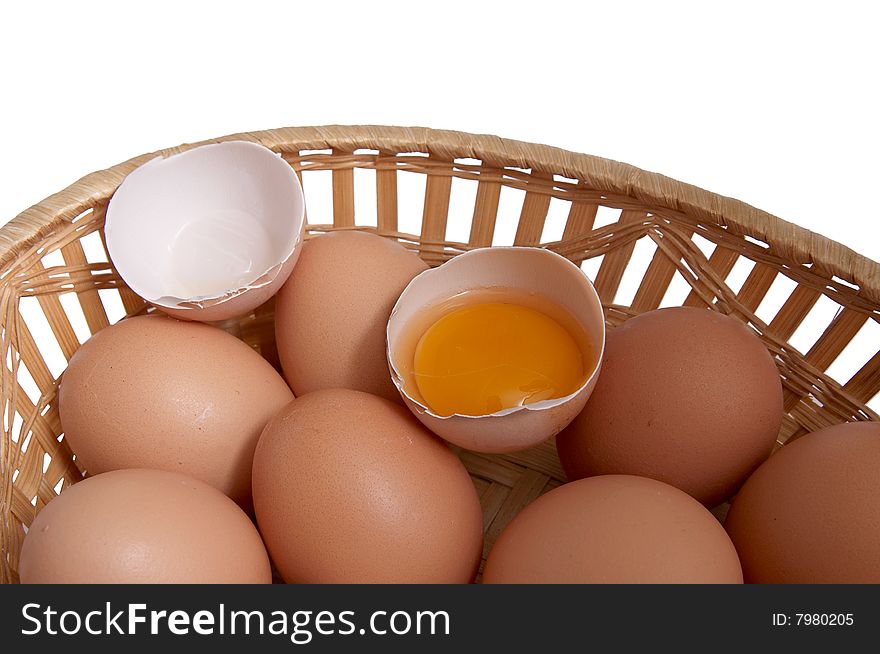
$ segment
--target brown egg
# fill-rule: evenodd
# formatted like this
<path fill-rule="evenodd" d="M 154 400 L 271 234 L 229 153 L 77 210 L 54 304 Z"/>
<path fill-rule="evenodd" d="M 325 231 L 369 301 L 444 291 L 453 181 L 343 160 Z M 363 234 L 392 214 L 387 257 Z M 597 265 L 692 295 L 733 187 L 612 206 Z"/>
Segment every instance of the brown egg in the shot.
<path fill-rule="evenodd" d="M 409 281 L 428 267 L 424 262 L 397 242 L 366 232 L 346 231 L 331 233 L 306 242 L 294 272 L 279 292 L 276 309 L 276 337 L 280 359 L 287 380 L 296 395 L 328 388 L 347 388 L 372 393 L 397 402 L 403 402 L 392 382 L 386 358 L 386 327 L 394 304 Z"/>
<path fill-rule="evenodd" d="M 104 473 L 77 483 L 47 504 L 32 523 L 22 547 L 19 568 L 21 583 L 271 583 L 271 570 L 267 554 L 254 525 L 236 504 L 214 488 L 182 474 L 148 469 L 130 469 Z"/>
<path fill-rule="evenodd" d="M 611 475 L 588 478 L 566 484 L 540 497 L 518 514 L 502 533 L 492 549 L 484 569 L 483 583 L 742 583 L 742 574 L 735 550 L 723 528 L 709 511 L 686 494 L 666 484 L 646 478 L 622 475 Z"/>
<path fill-rule="evenodd" d="M 452 451 L 414 418 L 403 406 L 359 391 L 332 389 L 307 394 L 294 400 L 269 423 L 260 440 L 254 459 L 253 491 L 257 521 L 273 561 L 285 581 L 300 583 L 468 583 L 474 578 L 482 547 L 482 519 L 478 497 L 466 470 Z"/>
<path fill-rule="evenodd" d="M 248 345 L 215 327 L 155 315 L 130 318 L 97 333 L 77 350 L 62 378 L 59 401 L 61 423 L 72 450 L 90 474 L 125 468 L 155 468 L 181 472 L 206 482 L 226 493 L 248 510 L 250 503 L 250 481 L 253 452 L 262 429 L 271 416 L 294 397 L 279 374 Z"/>
<path fill-rule="evenodd" d="M 737 495 L 728 514 L 725 525 L 740 555 L 746 582 L 754 583 L 880 583 L 880 422 L 841 424 L 809 434 L 783 447 L 766 461 L 748 480 Z"/>
<path fill-rule="evenodd" d="M 679 307 L 648 312 L 635 317 L 608 332 L 601 373 L 595 389 L 583 412 L 557 438 L 560 459 L 569 479 L 606 474 L 631 474 L 654 478 L 682 489 L 709 507 L 728 499 L 771 451 L 782 422 L 782 387 L 773 359 L 754 333 L 735 319 L 711 310 Z"/>

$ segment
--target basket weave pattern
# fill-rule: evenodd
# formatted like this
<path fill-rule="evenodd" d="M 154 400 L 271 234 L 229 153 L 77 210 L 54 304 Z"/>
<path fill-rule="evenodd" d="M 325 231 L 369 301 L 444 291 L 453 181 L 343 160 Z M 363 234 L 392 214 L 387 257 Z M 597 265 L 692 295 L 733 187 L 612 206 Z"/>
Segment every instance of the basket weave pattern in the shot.
<path fill-rule="evenodd" d="M 400 241 L 434 267 L 468 249 L 492 245 L 503 187 L 524 191 L 513 244 L 548 247 L 578 264 L 602 257 L 594 280 L 610 326 L 660 306 L 674 277 L 679 274 L 691 287 L 683 305 L 716 309 L 752 325 L 775 356 L 784 387 L 786 413 L 778 440 L 779 445 L 818 428 L 843 421 L 879 419 L 867 404 L 880 390 L 880 349 L 844 384 L 824 373 L 868 320 L 880 321 L 880 266 L 843 246 L 739 202 L 631 166 L 561 150 L 489 136 L 416 128 L 338 127 L 290 128 L 222 137 L 258 142 L 281 154 L 298 173 L 308 195 L 311 172 L 332 170 L 332 215 L 309 215 L 309 235 L 340 229 L 367 229 Z M 91 334 L 110 324 L 100 290 L 117 292 L 128 316 L 148 311 L 146 304 L 125 286 L 109 262 L 89 260 L 80 239 L 102 230 L 108 199 L 126 174 L 158 153 L 152 153 L 90 175 L 26 211 L 0 230 L 0 334 L 5 362 L 2 379 L 4 427 L 0 453 L 0 582 L 16 582 L 20 547 L 26 530 L 39 510 L 61 490 L 84 475 L 63 438 L 57 407 L 57 381 L 44 360 L 47 346 L 58 348 L 68 361 L 80 344 L 61 297 L 76 298 Z M 528 503 L 565 480 L 552 441 L 527 451 L 502 455 L 459 452 L 480 494 L 486 534 L 485 555 L 504 526 Z M 273 305 L 271 301 L 248 316 L 221 324 L 278 366 L 273 333 Z M 468 242 L 447 241 L 447 222 L 454 177 L 477 184 Z M 425 180 L 421 229 L 417 235 L 398 230 L 398 179 L 415 174 Z M 841 308 L 807 352 L 796 351 L 788 342 L 823 294 Z M 615 297 L 638 241 L 649 238 L 656 249 L 630 305 L 615 304 Z M 375 171 L 376 226 L 356 226 L 355 215 L 365 200 L 355 196 L 354 169 Z M 794 289 L 770 322 L 762 322 L 754 313 L 779 274 L 794 280 Z M 37 343 L 20 312 L 22 298 L 36 298 L 57 343 Z M 567 217 L 561 239 L 541 243 L 552 198 L 565 202 Z M 724 280 L 742 257 L 755 263 L 741 288 L 735 293 Z M 620 211 L 616 222 L 593 229 L 601 206 Z M 41 394 L 34 400 L 19 383 L 28 373 Z M 696 235 L 715 245 L 709 256 L 693 241 Z M 45 265 L 43 259 L 59 250 L 64 265 Z M 167 155 L 193 146 L 189 145 L 162 151 Z"/>

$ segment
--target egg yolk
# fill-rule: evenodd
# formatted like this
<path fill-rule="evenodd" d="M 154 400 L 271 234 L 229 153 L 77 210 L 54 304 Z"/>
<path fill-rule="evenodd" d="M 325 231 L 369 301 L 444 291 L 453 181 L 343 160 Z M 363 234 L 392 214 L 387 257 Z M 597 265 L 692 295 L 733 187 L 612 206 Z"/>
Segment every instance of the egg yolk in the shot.
<path fill-rule="evenodd" d="M 421 337 L 416 347 L 414 359 L 414 374 L 419 391 L 428 408 L 437 415 L 486 415 L 505 409 L 565 396 L 575 391 L 585 380 L 585 369 L 582 352 L 570 332 L 550 316 L 526 306 L 504 303 L 485 303 L 460 308 L 439 318 Z"/>

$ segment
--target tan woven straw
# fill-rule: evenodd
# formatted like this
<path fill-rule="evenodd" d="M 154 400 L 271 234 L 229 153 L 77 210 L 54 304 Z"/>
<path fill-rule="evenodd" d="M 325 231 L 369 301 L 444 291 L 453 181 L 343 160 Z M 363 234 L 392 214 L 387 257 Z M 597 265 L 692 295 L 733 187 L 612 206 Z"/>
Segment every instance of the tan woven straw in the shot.
<path fill-rule="evenodd" d="M 492 245 L 498 222 L 511 218 L 498 211 L 503 188 L 525 191 L 516 217 L 515 245 L 543 245 L 579 263 L 602 257 L 594 280 L 611 326 L 663 304 L 674 277 L 680 276 L 691 286 L 683 305 L 711 307 L 751 324 L 775 356 L 784 386 L 786 411 L 779 444 L 821 427 L 843 421 L 879 419 L 867 404 L 880 390 L 880 343 L 874 343 L 865 364 L 848 379 L 836 380 L 824 373 L 869 320 L 880 322 L 880 266 L 848 248 L 746 204 L 629 165 L 541 145 L 452 131 L 378 126 L 327 126 L 279 129 L 231 135 L 210 141 L 251 140 L 282 154 L 301 177 L 308 197 L 310 177 L 314 171 L 332 171 L 332 216 L 309 215 L 311 235 L 335 229 L 369 229 L 418 251 L 430 265 L 436 265 L 468 249 Z M 4 432 L 0 447 L 0 581 L 16 582 L 19 552 L 26 528 L 43 505 L 82 474 L 63 438 L 57 408 L 57 381 L 46 362 L 45 352 L 59 349 L 67 360 L 81 343 L 60 297 L 74 294 L 91 334 L 110 324 L 102 289 L 117 294 L 129 316 L 148 310 L 143 301 L 126 288 L 104 254 L 99 261 L 88 257 L 80 239 L 101 230 L 108 200 L 126 174 L 158 153 L 151 153 L 91 174 L 20 214 L 0 230 L 0 333 L 6 364 L 3 369 Z M 509 520 L 535 497 L 565 481 L 552 441 L 531 450 L 502 456 L 460 452 L 480 494 L 486 531 L 486 552 Z M 271 302 L 247 316 L 220 325 L 252 345 L 276 365 Z M 468 242 L 447 241 L 447 222 L 454 179 L 476 182 Z M 398 182 L 404 174 L 425 179 L 421 226 L 418 234 L 399 232 Z M 796 350 L 789 341 L 823 295 L 840 307 L 805 353 Z M 629 305 L 614 304 L 637 243 L 647 238 L 656 249 Z M 754 314 L 778 277 L 790 278 L 794 288 L 771 320 L 763 321 Z M 35 298 L 56 342 L 37 342 L 21 314 L 22 299 Z M 541 242 L 553 198 L 564 203 L 566 218 L 561 239 Z M 374 192 L 363 198 L 355 193 L 354 169 L 375 171 Z M 740 289 L 733 291 L 725 282 L 737 262 L 744 259 L 754 264 Z M 620 211 L 615 222 L 593 229 L 600 206 Z M 377 215 L 375 227 L 355 224 L 361 212 Z M 22 382 L 28 374 L 40 396 L 29 396 Z M 43 260 L 59 250 L 64 264 L 47 265 Z M 713 245 L 710 254 L 693 239 L 699 236 Z M 161 151 L 168 155 L 200 144 L 192 144 Z"/>

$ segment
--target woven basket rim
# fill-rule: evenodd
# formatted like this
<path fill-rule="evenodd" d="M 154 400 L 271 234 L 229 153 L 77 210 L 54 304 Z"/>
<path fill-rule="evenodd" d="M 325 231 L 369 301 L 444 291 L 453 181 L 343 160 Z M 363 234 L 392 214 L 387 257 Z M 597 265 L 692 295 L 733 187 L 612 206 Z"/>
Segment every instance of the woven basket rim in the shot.
<path fill-rule="evenodd" d="M 686 214 L 698 220 L 705 220 L 764 241 L 782 258 L 804 264 L 811 263 L 846 281 L 857 285 L 865 297 L 880 303 L 880 264 L 835 241 L 745 203 L 666 176 L 612 160 L 559 148 L 489 135 L 428 128 L 373 125 L 327 125 L 310 127 L 289 127 L 231 134 L 140 155 L 106 169 L 91 173 L 22 212 L 0 229 L 0 267 L 5 267 L 18 255 L 52 232 L 60 222 L 71 220 L 111 194 L 128 173 L 155 156 L 172 154 L 204 144 L 232 140 L 254 141 L 278 152 L 331 149 L 345 151 L 365 149 L 393 152 L 425 152 L 445 159 L 472 158 L 494 166 L 528 168 L 580 180 L 595 191 L 631 197 L 648 205 Z"/>

